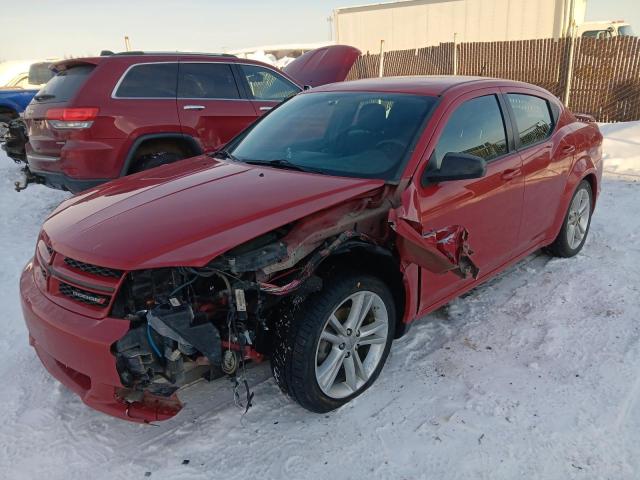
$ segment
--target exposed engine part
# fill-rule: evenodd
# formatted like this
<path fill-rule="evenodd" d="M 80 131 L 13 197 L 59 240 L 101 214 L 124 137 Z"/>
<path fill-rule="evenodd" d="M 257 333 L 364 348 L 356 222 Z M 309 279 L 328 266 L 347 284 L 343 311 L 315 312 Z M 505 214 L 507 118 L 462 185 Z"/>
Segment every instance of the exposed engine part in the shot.
<path fill-rule="evenodd" d="M 368 246 L 375 245 L 375 241 L 367 235 L 353 230 L 341 233 L 337 239 L 315 253 L 304 266 L 300 274 L 294 279 L 284 285 L 280 286 L 270 283 L 260 283 L 261 290 L 267 293 L 280 296 L 289 294 L 300 287 L 305 281 L 311 277 L 321 262 L 337 251 L 345 244 L 350 241 L 359 240 L 363 242 Z"/>
<path fill-rule="evenodd" d="M 192 306 L 185 304 L 175 306 L 171 304 L 162 304 L 147 312 L 147 321 L 149 326 L 165 339 L 169 339 L 177 343 L 177 354 L 164 352 L 164 356 L 169 359 L 182 354 L 193 354 L 195 349 L 203 354 L 209 361 L 211 365 L 220 365 L 221 359 L 221 339 L 218 330 L 209 322 L 196 324 Z"/>
<path fill-rule="evenodd" d="M 239 354 L 229 349 L 224 351 L 222 358 L 221 368 L 224 373 L 228 375 L 234 375 L 238 369 L 240 362 Z"/>
<path fill-rule="evenodd" d="M 131 272 L 126 278 L 113 308 L 113 313 L 133 319 L 131 331 L 113 347 L 123 386 L 130 390 L 126 398 L 135 398 L 135 392 L 148 392 L 170 397 L 179 388 L 214 371 L 232 377 L 235 403 L 246 411 L 251 405 L 253 396 L 246 381 L 246 361 L 260 362 L 271 351 L 273 334 L 269 331 L 279 313 L 283 300 L 294 296 L 298 302 L 311 293 L 322 289 L 323 282 L 316 272 L 323 261 L 335 254 L 345 253 L 353 248 L 390 252 L 374 240 L 384 238 L 383 232 L 376 230 L 380 216 L 388 207 L 364 198 L 355 201 L 336 212 L 328 227 L 315 220 L 297 232 L 288 225 L 237 247 L 203 267 L 181 267 Z M 304 244 L 289 248 L 288 240 L 296 241 L 299 234 Z"/>

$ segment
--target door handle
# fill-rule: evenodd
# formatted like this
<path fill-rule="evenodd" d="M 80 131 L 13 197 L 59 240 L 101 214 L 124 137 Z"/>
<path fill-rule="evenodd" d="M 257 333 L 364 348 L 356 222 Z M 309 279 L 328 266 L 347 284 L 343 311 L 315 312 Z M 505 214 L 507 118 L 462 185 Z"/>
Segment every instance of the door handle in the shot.
<path fill-rule="evenodd" d="M 521 174 L 521 170 L 520 168 L 516 168 L 514 169 L 508 169 L 503 172 L 501 176 L 502 180 L 509 181 L 513 179 Z"/>
<path fill-rule="evenodd" d="M 577 148 L 573 145 L 568 145 L 564 147 L 563 147 L 562 151 L 564 152 L 562 153 L 568 154 L 573 153 L 576 149 Z"/>
<path fill-rule="evenodd" d="M 201 110 L 205 109 L 205 106 L 203 105 L 186 105 L 182 108 L 185 110 Z"/>
<path fill-rule="evenodd" d="M 274 108 L 270 106 L 262 106 L 258 108 L 260 109 L 258 110 L 263 111 L 268 111 Z"/>

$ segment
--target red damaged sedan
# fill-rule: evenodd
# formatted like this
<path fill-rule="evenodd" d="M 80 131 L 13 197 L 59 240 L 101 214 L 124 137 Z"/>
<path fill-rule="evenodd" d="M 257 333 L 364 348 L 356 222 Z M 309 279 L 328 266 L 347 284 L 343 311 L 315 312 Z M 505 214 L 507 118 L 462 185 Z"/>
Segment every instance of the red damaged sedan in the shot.
<path fill-rule="evenodd" d="M 340 407 L 370 387 L 382 370 L 393 340 L 404 334 L 411 323 L 543 246 L 556 256 L 571 257 L 583 249 L 600 185 L 602 168 L 600 131 L 586 116 L 574 116 L 551 93 L 531 85 L 502 80 L 460 77 L 410 77 L 363 80 L 320 87 L 303 93 L 281 105 L 215 153 L 133 175 L 96 188 L 62 203 L 44 223 L 33 260 L 27 265 L 21 279 L 22 305 L 32 344 L 48 371 L 95 409 L 136 422 L 166 419 L 180 411 L 179 388 L 201 379 L 232 375 L 242 387 L 245 364 L 269 359 L 274 378 L 284 392 L 310 411 L 325 412 Z"/>

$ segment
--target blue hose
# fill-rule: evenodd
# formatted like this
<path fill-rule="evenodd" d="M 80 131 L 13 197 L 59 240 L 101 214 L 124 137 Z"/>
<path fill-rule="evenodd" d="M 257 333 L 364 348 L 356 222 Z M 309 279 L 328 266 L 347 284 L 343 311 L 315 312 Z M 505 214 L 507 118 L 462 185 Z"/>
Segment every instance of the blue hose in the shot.
<path fill-rule="evenodd" d="M 152 337 L 149 324 L 147 324 L 147 337 L 150 345 L 152 349 L 156 354 L 160 359 L 164 358 L 159 349 L 155 343 Z"/>

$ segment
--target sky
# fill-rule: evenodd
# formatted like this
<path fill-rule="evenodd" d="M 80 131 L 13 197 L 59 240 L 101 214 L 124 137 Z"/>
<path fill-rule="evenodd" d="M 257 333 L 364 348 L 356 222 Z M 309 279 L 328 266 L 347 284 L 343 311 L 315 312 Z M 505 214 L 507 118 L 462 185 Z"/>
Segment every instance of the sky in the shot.
<path fill-rule="evenodd" d="M 222 52 L 245 47 L 274 44 L 324 41 L 330 39 L 330 24 L 328 20 L 334 8 L 371 2 L 371 0 L 315 0 L 311 1 L 289 0 L 266 1 L 252 0 L 173 0 L 60 0 L 0 0 L 0 60 L 14 60 L 95 55 L 104 49 L 116 51 L 124 51 L 124 36 L 129 35 L 133 50 L 170 50 Z M 587 20 L 626 19 L 640 32 L 640 0 L 588 0 Z"/>

